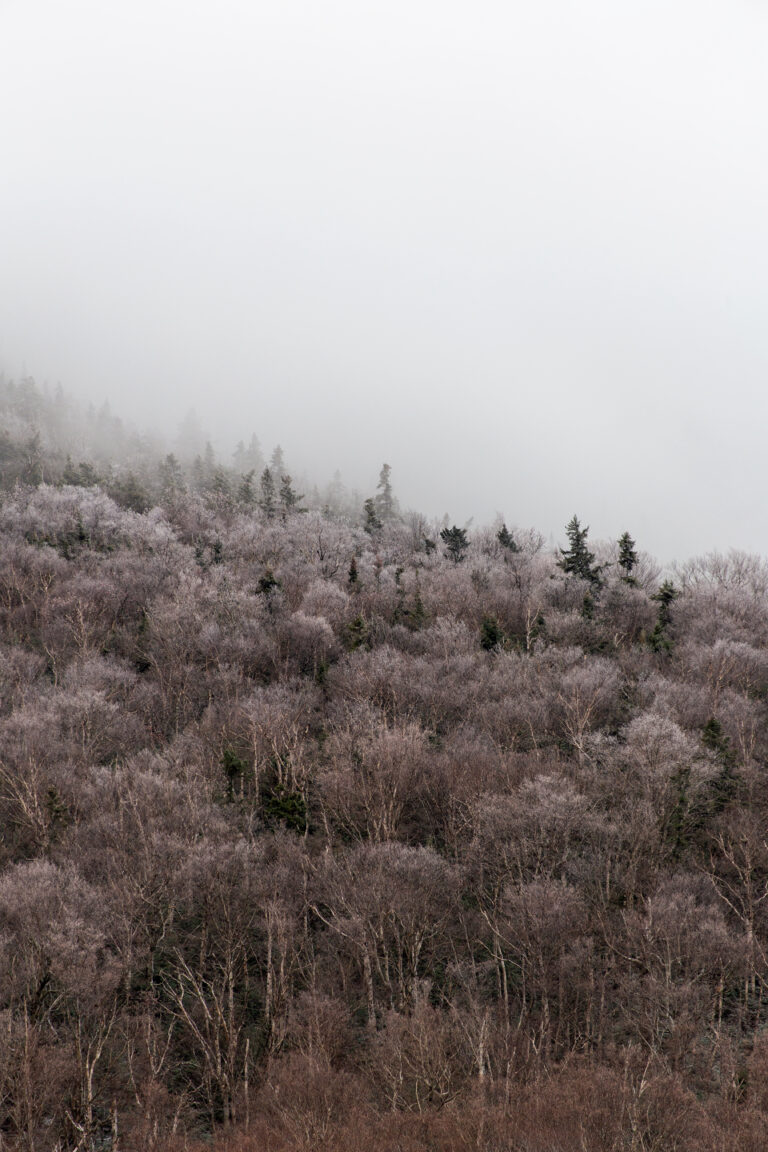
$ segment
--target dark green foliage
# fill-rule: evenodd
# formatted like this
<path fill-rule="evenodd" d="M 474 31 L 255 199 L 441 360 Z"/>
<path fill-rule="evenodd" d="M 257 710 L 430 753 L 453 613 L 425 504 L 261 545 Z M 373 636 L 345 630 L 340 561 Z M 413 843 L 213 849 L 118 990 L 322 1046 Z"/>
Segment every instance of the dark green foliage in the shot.
<path fill-rule="evenodd" d="M 382 528 L 382 523 L 377 514 L 374 498 L 368 498 L 364 503 L 363 509 L 364 515 L 364 521 L 363 526 L 364 530 L 367 534 L 372 535 Z"/>
<path fill-rule="evenodd" d="M 350 588 L 356 588 L 359 584 L 359 575 L 355 557 L 353 556 L 351 560 L 348 572 L 347 582 Z"/>
<path fill-rule="evenodd" d="M 225 471 L 219 467 L 214 468 L 209 487 L 212 495 L 222 500 L 226 501 L 231 495 L 231 486 L 229 477 Z"/>
<path fill-rule="evenodd" d="M 224 559 L 222 542 L 218 538 L 212 541 L 198 540 L 195 545 L 195 560 L 202 569 L 207 570 L 212 566 L 221 564 Z"/>
<path fill-rule="evenodd" d="M 152 502 L 148 492 L 133 472 L 128 472 L 125 476 L 114 481 L 109 487 L 109 495 L 120 505 L 140 514 L 144 513 L 151 508 Z"/>
<path fill-rule="evenodd" d="M 292 485 L 292 479 L 290 475 L 286 474 L 281 476 L 280 489 L 280 503 L 284 519 L 289 513 L 296 511 L 301 511 L 298 506 L 303 498 L 303 494 L 296 493 Z"/>
<path fill-rule="evenodd" d="M 368 625 L 364 617 L 359 613 L 347 626 L 345 630 L 347 646 L 351 651 L 360 648 L 366 648 L 370 646 L 370 635 Z"/>
<path fill-rule="evenodd" d="M 142 674 L 147 672 L 153 667 L 149 654 L 150 628 L 150 618 L 145 608 L 141 608 L 139 618 L 135 648 L 134 663 L 137 671 Z"/>
<path fill-rule="evenodd" d="M 55 786 L 47 788 L 46 799 L 46 808 L 49 824 L 49 830 L 53 834 L 60 829 L 66 828 L 71 822 L 71 813 L 69 807 L 63 799 Z"/>
<path fill-rule="evenodd" d="M 238 501 L 247 507 L 253 507 L 256 501 L 256 497 L 253 479 L 255 474 L 253 468 L 246 473 L 242 475 L 238 488 L 237 497 Z"/>
<path fill-rule="evenodd" d="M 728 739 L 723 733 L 721 724 L 715 717 L 711 717 L 703 728 L 701 738 L 703 746 L 714 755 L 719 764 L 719 770 L 716 776 L 700 788 L 695 799 L 691 799 L 688 793 L 691 771 L 688 767 L 679 770 L 671 779 L 677 794 L 667 822 L 666 833 L 676 859 L 684 850 L 694 846 L 700 847 L 705 843 L 704 835 L 712 820 L 734 800 L 738 792 L 740 781 L 735 772 L 735 759 Z"/>
<path fill-rule="evenodd" d="M 260 498 L 259 503 L 262 510 L 269 520 L 274 517 L 276 508 L 276 490 L 273 475 L 269 467 L 266 467 L 262 473 L 260 481 Z"/>
<path fill-rule="evenodd" d="M 560 549 L 561 556 L 557 565 L 566 573 L 588 582 L 597 590 L 601 586 L 600 567 L 595 565 L 595 555 L 587 548 L 588 527 L 582 529 L 578 519 L 575 514 L 566 527 L 566 532 L 569 542 L 569 549 Z"/>
<path fill-rule="evenodd" d="M 668 632 L 671 619 L 671 605 L 680 594 L 672 582 L 666 579 L 656 593 L 651 596 L 652 600 L 658 602 L 659 606 L 657 621 L 649 639 L 649 645 L 654 652 L 661 654 L 668 654 L 672 648 L 672 641 Z"/>
<path fill-rule="evenodd" d="M 232 749 L 228 747 L 224 750 L 221 760 L 221 764 L 227 783 L 227 796 L 229 800 L 233 800 L 236 794 L 243 793 L 246 774 L 249 770 L 249 764 Z"/>
<path fill-rule="evenodd" d="M 288 790 L 285 786 L 279 783 L 275 783 L 262 792 L 261 805 L 265 818 L 272 823 L 281 823 L 291 830 L 303 834 L 308 830 L 308 815 L 306 801 L 301 792 Z"/>
<path fill-rule="evenodd" d="M 99 484 L 99 477 L 92 465 L 85 461 L 80 461 L 76 467 L 73 463 L 71 457 L 67 455 L 62 475 L 62 484 L 80 487 L 91 487 Z"/>
<path fill-rule="evenodd" d="M 425 536 L 424 541 L 425 551 L 428 556 L 434 553 L 437 549 L 437 545 L 435 541 Z"/>
<path fill-rule="evenodd" d="M 705 725 L 702 731 L 702 742 L 705 747 L 720 757 L 725 758 L 730 755 L 729 748 L 729 741 L 724 735 L 722 729 L 722 725 L 716 717 L 712 716 Z"/>
<path fill-rule="evenodd" d="M 404 621 L 407 627 L 413 631 L 419 631 L 427 624 L 428 616 L 421 595 L 419 586 L 417 582 L 412 607 L 406 607 L 404 611 Z"/>
<path fill-rule="evenodd" d="M 638 557 L 635 547 L 635 542 L 626 530 L 618 540 L 619 554 L 618 565 L 622 572 L 622 578 L 625 582 L 634 586 L 636 583 L 632 573 L 638 562 Z"/>
<path fill-rule="evenodd" d="M 483 650 L 489 652 L 499 649 L 504 643 L 505 637 L 504 633 L 496 617 L 484 616 L 481 623 L 480 636 L 480 645 Z"/>
<path fill-rule="evenodd" d="M 502 524 L 502 526 L 497 533 L 496 537 L 500 545 L 506 550 L 511 553 L 515 553 L 519 551 L 519 547 L 515 541 L 513 536 L 507 529 L 506 524 Z"/>
<path fill-rule="evenodd" d="M 710 810 L 714 813 L 721 811 L 735 796 L 739 785 L 739 779 L 735 772 L 736 759 L 728 739 L 723 732 L 721 723 L 713 716 L 707 722 L 702 732 L 702 744 L 715 755 L 720 765 L 720 771 L 710 786 Z"/>
<path fill-rule="evenodd" d="M 676 772 L 671 778 L 670 782 L 675 792 L 675 800 L 667 818 L 664 835 L 672 850 L 673 858 L 679 858 L 680 854 L 688 845 L 692 836 L 702 824 L 698 818 L 691 820 L 688 790 L 691 772 L 689 767 L 685 767 Z"/>
<path fill-rule="evenodd" d="M 277 591 L 282 588 L 282 582 L 274 574 L 271 568 L 266 568 L 264 573 L 257 583 L 257 590 L 259 594 L 264 596 L 268 599 Z"/>
<path fill-rule="evenodd" d="M 469 547 L 469 542 L 466 529 L 461 528 L 454 525 L 450 528 L 445 528 L 441 531 L 440 536 L 445 546 L 447 557 L 457 564 L 463 560 Z"/>

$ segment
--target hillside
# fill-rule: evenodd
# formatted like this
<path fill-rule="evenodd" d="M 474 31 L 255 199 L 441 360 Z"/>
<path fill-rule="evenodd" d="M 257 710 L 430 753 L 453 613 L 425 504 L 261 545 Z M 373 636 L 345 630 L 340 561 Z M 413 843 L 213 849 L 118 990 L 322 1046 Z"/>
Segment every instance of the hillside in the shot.
<path fill-rule="evenodd" d="M 556 553 L 534 532 L 497 525 L 470 531 L 398 511 L 387 472 L 366 505 L 324 492 L 302 497 L 286 472 L 264 481 L 265 458 L 183 460 L 101 415 L 83 440 L 51 416 L 56 399 L 4 384 L 0 426 L 0 1148 L 21 1149 L 269 1149 L 591 1152 L 755 1152 L 768 1146 L 768 785 L 768 562 L 742 553 L 696 558 L 665 577 L 631 539 L 596 546 L 575 518 Z M 99 425 L 112 446 L 98 453 Z"/>

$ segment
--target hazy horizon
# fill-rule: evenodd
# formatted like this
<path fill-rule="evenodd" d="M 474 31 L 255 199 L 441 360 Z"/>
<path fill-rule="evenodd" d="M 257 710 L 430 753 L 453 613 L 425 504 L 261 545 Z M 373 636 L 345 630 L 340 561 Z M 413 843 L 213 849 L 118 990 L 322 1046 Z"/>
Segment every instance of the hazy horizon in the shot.
<path fill-rule="evenodd" d="M 267 451 L 280 442 L 291 465 L 323 483 L 339 468 L 348 485 L 368 492 L 386 459 L 402 504 L 458 522 L 490 522 L 497 513 L 561 542 L 574 510 L 598 540 L 627 530 L 663 562 L 732 547 L 768 554 L 768 530 L 760 501 L 767 470 L 762 442 L 768 348 L 760 307 L 768 286 L 768 153 L 761 117 L 768 98 L 768 13 L 755 3 L 649 3 L 635 10 L 603 1 L 514 4 L 304 2 L 204 5 L 140 0 L 122 11 L 92 1 L 10 0 L 0 12 L 3 42 L 0 213 L 0 368 L 17 379 L 23 371 L 170 436 L 191 407 L 223 453 L 254 431 Z"/>

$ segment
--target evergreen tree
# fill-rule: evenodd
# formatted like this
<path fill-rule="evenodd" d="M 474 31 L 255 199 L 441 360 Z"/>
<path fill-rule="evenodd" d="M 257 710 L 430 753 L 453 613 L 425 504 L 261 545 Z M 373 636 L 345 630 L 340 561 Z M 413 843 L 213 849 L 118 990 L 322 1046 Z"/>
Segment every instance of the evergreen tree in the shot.
<path fill-rule="evenodd" d="M 227 501 L 230 496 L 230 483 L 229 478 L 224 470 L 220 467 L 216 467 L 213 472 L 210 483 L 210 491 L 222 501 Z"/>
<path fill-rule="evenodd" d="M 671 581 L 665 579 L 658 591 L 650 598 L 659 604 L 657 621 L 649 640 L 649 644 L 653 651 L 659 653 L 669 653 L 672 648 L 672 642 L 668 634 L 668 629 L 671 619 L 671 605 L 680 594 Z"/>
<path fill-rule="evenodd" d="M 254 470 L 252 469 L 242 475 L 238 489 L 237 497 L 239 502 L 247 507 L 252 507 L 256 500 L 255 491 L 253 482 L 254 474 Z"/>
<path fill-rule="evenodd" d="M 297 506 L 303 498 L 303 494 L 297 494 L 292 486 L 292 477 L 287 474 L 281 475 L 280 492 L 280 502 L 282 509 L 284 519 L 291 511 L 302 511 Z"/>
<path fill-rule="evenodd" d="M 170 452 L 158 468 L 161 491 L 164 497 L 172 496 L 184 490 L 184 481 L 182 468 L 176 456 Z"/>
<path fill-rule="evenodd" d="M 80 461 L 76 467 L 73 463 L 71 457 L 67 454 L 62 475 L 62 482 L 67 485 L 82 487 L 91 487 L 99 484 L 99 477 L 92 465 L 84 461 Z"/>
<path fill-rule="evenodd" d="M 287 470 L 283 451 L 279 443 L 274 449 L 271 455 L 269 466 L 272 475 L 277 481 Z"/>
<path fill-rule="evenodd" d="M 71 456 L 67 454 L 64 467 L 62 474 L 62 484 L 75 486 L 79 484 L 79 474 L 73 463 Z"/>
<path fill-rule="evenodd" d="M 518 552 L 519 548 L 512 535 L 508 530 L 504 522 L 497 533 L 496 538 L 503 548 L 512 553 Z"/>
<path fill-rule="evenodd" d="M 466 530 L 455 525 L 450 528 L 445 528 L 441 531 L 440 536 L 446 548 L 446 556 L 457 564 L 462 561 L 469 547 L 469 543 Z"/>
<path fill-rule="evenodd" d="M 382 523 L 377 514 L 375 502 L 373 498 L 368 498 L 364 503 L 364 522 L 363 526 L 366 533 L 372 535 L 382 527 Z"/>
<path fill-rule="evenodd" d="M 109 487 L 110 496 L 121 506 L 141 514 L 145 513 L 153 505 L 147 491 L 133 472 L 128 472 L 125 476 L 118 479 Z"/>
<path fill-rule="evenodd" d="M 406 610 L 405 617 L 405 624 L 413 631 L 419 631 L 425 624 L 427 620 L 427 613 L 421 595 L 420 587 L 417 575 L 413 603 L 412 607 Z"/>
<path fill-rule="evenodd" d="M 561 557 L 558 561 L 558 566 L 569 575 L 573 575 L 590 583 L 598 589 L 601 583 L 599 567 L 594 564 L 595 556 L 587 547 L 588 526 L 582 529 L 578 519 L 575 514 L 566 527 L 566 533 L 568 537 L 570 547 L 566 549 L 560 549 Z"/>
<path fill-rule="evenodd" d="M 482 649 L 489 652 L 498 650 L 503 645 L 504 639 L 504 633 L 497 619 L 494 617 L 485 615 L 481 621 L 480 644 Z"/>
<path fill-rule="evenodd" d="M 210 441 L 206 441 L 203 459 L 204 479 L 206 484 L 211 484 L 216 468 L 216 461 L 215 454 Z"/>
<path fill-rule="evenodd" d="M 384 523 L 394 516 L 394 501 L 391 483 L 391 466 L 385 463 L 381 469 L 377 489 L 377 493 L 374 499 L 377 512 Z"/>
<path fill-rule="evenodd" d="M 622 578 L 628 584 L 636 585 L 636 582 L 632 573 L 638 562 L 638 556 L 635 550 L 635 542 L 626 530 L 618 540 L 619 553 L 618 564 L 623 573 Z"/>
<path fill-rule="evenodd" d="M 260 481 L 261 494 L 259 502 L 261 507 L 268 519 L 274 518 L 276 502 L 275 482 L 270 467 L 266 467 L 262 473 Z"/>
<path fill-rule="evenodd" d="M 354 650 L 362 648 L 367 649 L 371 647 L 370 638 L 370 634 L 367 622 L 362 614 L 358 614 L 344 629 L 347 645 L 349 649 Z"/>

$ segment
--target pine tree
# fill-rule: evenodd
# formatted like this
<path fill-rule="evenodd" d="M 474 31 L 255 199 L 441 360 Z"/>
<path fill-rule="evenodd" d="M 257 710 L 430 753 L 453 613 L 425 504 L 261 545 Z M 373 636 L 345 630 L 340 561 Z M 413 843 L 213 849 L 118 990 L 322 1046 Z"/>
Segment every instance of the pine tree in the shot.
<path fill-rule="evenodd" d="M 372 535 L 382 527 L 382 523 L 377 514 L 375 502 L 373 498 L 368 498 L 364 503 L 363 509 L 364 511 L 364 522 L 363 527 L 366 533 Z"/>
<path fill-rule="evenodd" d="M 599 567 L 595 565 L 595 555 L 587 548 L 588 527 L 582 529 L 578 519 L 575 514 L 565 529 L 570 545 L 569 549 L 560 549 L 561 557 L 557 562 L 559 567 L 568 574 L 587 581 L 598 589 L 601 583 Z"/>
<path fill-rule="evenodd" d="M 173 496 L 184 490 L 184 479 L 181 465 L 174 453 L 169 453 L 158 468 L 161 491 L 164 497 Z"/>
<path fill-rule="evenodd" d="M 508 530 L 504 522 L 497 533 L 497 539 L 501 546 L 512 553 L 518 552 L 519 548 L 512 535 Z"/>
<path fill-rule="evenodd" d="M 626 530 L 618 540 L 619 553 L 618 564 L 623 573 L 622 580 L 628 584 L 635 585 L 636 583 L 632 573 L 638 562 L 638 556 L 635 550 L 635 542 Z"/>
<path fill-rule="evenodd" d="M 270 468 L 266 467 L 262 473 L 260 481 L 261 494 L 259 502 L 261 507 L 268 519 L 274 518 L 276 501 L 275 482 Z"/>
<path fill-rule="evenodd" d="M 64 467 L 62 474 L 62 482 L 66 485 L 77 486 L 79 483 L 79 474 L 72 461 L 71 456 L 67 454 Z"/>
<path fill-rule="evenodd" d="M 669 653 L 672 648 L 672 642 L 668 634 L 668 629 L 671 619 L 671 605 L 680 594 L 671 581 L 665 579 L 658 591 L 650 598 L 660 604 L 656 624 L 648 642 L 653 651 L 659 653 Z"/>
<path fill-rule="evenodd" d="M 253 481 L 254 474 L 254 470 L 252 469 L 242 475 L 238 489 L 237 497 L 239 502 L 247 507 L 252 507 L 255 502 L 255 493 Z"/>
<path fill-rule="evenodd" d="M 377 495 L 373 498 L 377 512 L 384 523 L 394 516 L 394 501 L 391 483 L 391 466 L 385 462 L 381 469 L 377 489 Z"/>
<path fill-rule="evenodd" d="M 457 564 L 462 561 L 469 547 L 469 543 L 466 530 L 455 525 L 450 528 L 445 528 L 440 532 L 440 536 L 446 548 L 446 556 Z"/>
<path fill-rule="evenodd" d="M 147 491 L 133 472 L 130 471 L 110 485 L 109 490 L 111 498 L 124 507 L 141 514 L 146 513 L 153 504 Z"/>
<path fill-rule="evenodd" d="M 271 455 L 269 466 L 272 475 L 277 481 L 287 470 L 283 450 L 279 444 L 274 449 Z"/>
<path fill-rule="evenodd" d="M 498 650 L 503 644 L 505 638 L 504 633 L 497 619 L 492 616 L 484 615 L 481 623 L 480 640 L 480 645 L 483 650 L 489 652 Z"/>
<path fill-rule="evenodd" d="M 215 467 L 210 482 L 210 489 L 211 493 L 222 501 L 226 501 L 230 496 L 230 482 L 226 472 L 220 467 Z"/>
<path fill-rule="evenodd" d="M 287 474 L 281 475 L 280 492 L 280 502 L 283 512 L 283 520 L 292 510 L 301 511 L 297 506 L 303 498 L 303 494 L 297 494 L 292 486 L 292 477 Z"/>

